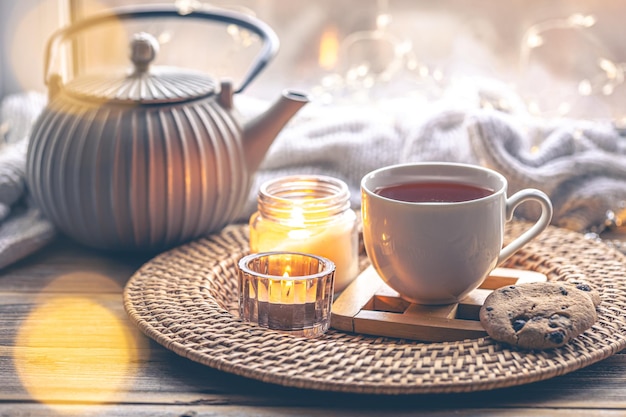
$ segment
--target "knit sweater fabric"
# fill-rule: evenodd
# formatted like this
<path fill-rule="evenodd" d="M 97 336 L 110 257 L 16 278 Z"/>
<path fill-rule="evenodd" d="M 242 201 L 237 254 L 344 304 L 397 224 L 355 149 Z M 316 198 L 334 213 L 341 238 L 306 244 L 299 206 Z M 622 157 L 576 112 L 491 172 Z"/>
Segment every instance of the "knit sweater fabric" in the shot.
<path fill-rule="evenodd" d="M 0 125 L 1 129 L 0 144 L 0 269 L 5 267 L 29 255 L 50 243 L 56 234 L 55 229 L 51 222 L 44 218 L 38 208 L 34 205 L 27 192 L 25 173 L 27 145 L 30 128 L 45 105 L 45 96 L 35 93 L 8 96 L 3 99 L 0 106 Z"/>
<path fill-rule="evenodd" d="M 626 199 L 626 141 L 610 124 L 580 120 L 545 120 L 534 118 L 523 112 L 487 108 L 477 95 L 473 98 L 446 97 L 436 102 L 419 103 L 406 99 L 368 105 L 321 106 L 314 103 L 308 105 L 284 128 L 273 143 L 253 180 L 248 199 L 237 220 L 244 223 L 256 209 L 256 199 L 260 185 L 267 180 L 283 176 L 303 174 L 322 174 L 339 178 L 349 185 L 352 207 L 357 211 L 360 206 L 360 181 L 363 176 L 374 169 L 393 164 L 426 161 L 462 162 L 490 167 L 502 173 L 509 181 L 509 195 L 518 190 L 531 187 L 544 191 L 550 198 L 554 207 L 553 225 L 580 232 L 598 230 L 604 225 L 607 213 L 624 206 Z M 24 93 L 3 98 L 0 108 L 0 253 L 0 269 L 31 254 L 52 241 L 57 230 L 41 213 L 29 198 L 25 178 L 25 165 L 29 134 L 32 124 L 45 106 L 45 96 L 38 93 Z M 237 97 L 235 102 L 244 119 L 263 111 L 268 103 L 246 97 Z M 515 214 L 521 218 L 534 219 L 537 215 L 538 207 L 532 203 L 520 206 Z"/>

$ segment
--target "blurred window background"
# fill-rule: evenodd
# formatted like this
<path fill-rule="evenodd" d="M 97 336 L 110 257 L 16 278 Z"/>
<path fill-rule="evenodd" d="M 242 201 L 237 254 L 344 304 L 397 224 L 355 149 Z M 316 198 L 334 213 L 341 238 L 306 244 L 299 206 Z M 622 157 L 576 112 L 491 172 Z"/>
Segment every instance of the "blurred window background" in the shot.
<path fill-rule="evenodd" d="M 437 99 L 451 88 L 461 88 L 487 82 L 506 87 L 519 96 L 529 112 L 537 115 L 620 119 L 626 116 L 626 47 L 625 2 L 618 0 L 441 0 L 437 1 L 421 0 L 255 0 L 221 1 L 177 0 L 175 4 L 182 9 L 221 7 L 252 15 L 269 24 L 276 32 L 281 42 L 279 54 L 244 93 L 260 98 L 273 98 L 279 89 L 294 88 L 308 91 L 320 104 L 367 103 L 398 97 L 427 100 Z M 69 76 L 77 71 L 110 71 L 128 66 L 128 38 L 135 31 L 149 31 L 162 43 L 157 63 L 201 70 L 217 78 L 226 77 L 240 80 L 259 47 L 259 40 L 245 30 L 183 19 L 164 19 L 120 24 L 120 30 L 113 32 L 106 28 L 91 30 L 68 47 L 58 63 Z M 16 2 L 3 0 L 0 11 L 6 20 L 3 31 L 2 90 L 6 93 L 17 90 L 37 89 L 43 91 L 43 43 L 55 27 L 109 8 L 130 5 L 126 0 L 31 0 Z M 133 4 L 154 2 L 135 0 Z M 78 58 L 70 63 L 69 56 Z"/>

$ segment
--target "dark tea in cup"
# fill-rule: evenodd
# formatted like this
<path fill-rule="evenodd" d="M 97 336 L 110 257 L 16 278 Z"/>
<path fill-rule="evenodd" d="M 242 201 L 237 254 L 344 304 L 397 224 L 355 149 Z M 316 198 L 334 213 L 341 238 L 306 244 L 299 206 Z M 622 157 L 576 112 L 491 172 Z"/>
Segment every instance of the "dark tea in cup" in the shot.
<path fill-rule="evenodd" d="M 423 203 L 431 202 L 436 203 L 455 202 L 459 202 L 475 200 L 486 197 L 494 193 L 494 190 L 470 184 L 450 182 L 409 182 L 380 187 L 375 190 L 376 194 L 390 199 L 408 202 Z"/>

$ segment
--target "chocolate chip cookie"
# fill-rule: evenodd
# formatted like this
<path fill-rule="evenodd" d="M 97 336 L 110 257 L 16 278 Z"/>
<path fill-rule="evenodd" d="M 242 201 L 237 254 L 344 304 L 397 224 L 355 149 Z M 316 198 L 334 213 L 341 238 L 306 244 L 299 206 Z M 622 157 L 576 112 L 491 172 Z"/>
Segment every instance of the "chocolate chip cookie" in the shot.
<path fill-rule="evenodd" d="M 507 286 L 494 290 L 486 299 L 480 311 L 480 321 L 487 332 L 493 339 L 526 349 L 544 349 L 562 346 L 588 329 L 597 319 L 595 300 L 599 303 L 600 297 L 587 283 L 541 282 Z"/>
<path fill-rule="evenodd" d="M 593 303 L 596 308 L 601 302 L 601 298 L 599 292 L 590 284 L 582 280 L 572 279 L 567 281 L 568 284 L 574 286 L 581 291 L 586 292 L 591 299 Z"/>

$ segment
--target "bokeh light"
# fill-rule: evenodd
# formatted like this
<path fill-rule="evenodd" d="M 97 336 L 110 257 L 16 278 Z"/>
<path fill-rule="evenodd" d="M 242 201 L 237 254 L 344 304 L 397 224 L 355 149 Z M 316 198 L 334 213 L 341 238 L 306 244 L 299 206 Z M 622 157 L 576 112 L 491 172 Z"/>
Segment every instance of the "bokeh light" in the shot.
<path fill-rule="evenodd" d="M 145 338 L 125 320 L 125 314 L 121 305 L 121 287 L 108 277 L 90 272 L 68 274 L 57 278 L 40 293 L 38 303 L 21 325 L 14 344 L 13 355 L 14 364 L 23 386 L 33 399 L 65 413 L 80 414 L 83 410 L 79 405 L 113 403 L 121 400 L 136 371 L 133 367 L 137 362 L 137 352 L 146 352 Z M 85 286 L 98 289 L 98 297 L 81 291 Z M 68 288 L 73 288 L 76 294 L 68 294 Z"/>
<path fill-rule="evenodd" d="M 10 78 L 16 83 L 14 90 L 28 90 L 45 91 L 43 80 L 43 61 L 45 41 L 52 32 L 58 28 L 59 22 L 63 19 L 62 12 L 55 2 L 42 0 L 38 2 L 14 2 L 11 12 L 12 17 L 5 20 L 11 27 L 5 29 L 6 38 L 4 39 L 8 60 L 5 64 L 5 70 Z M 25 7 L 31 7 L 25 11 Z"/>

